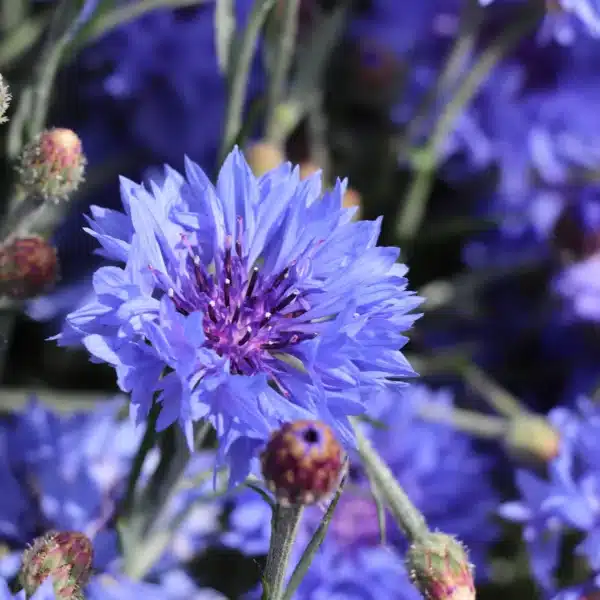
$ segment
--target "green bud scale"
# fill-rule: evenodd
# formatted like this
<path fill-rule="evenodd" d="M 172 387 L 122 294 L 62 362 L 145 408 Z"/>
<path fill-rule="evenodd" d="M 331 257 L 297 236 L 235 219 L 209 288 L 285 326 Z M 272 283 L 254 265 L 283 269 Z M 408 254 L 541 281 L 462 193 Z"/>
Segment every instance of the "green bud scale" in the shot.
<path fill-rule="evenodd" d="M 426 600 L 475 600 L 475 591 L 473 573 L 473 566 L 469 563 L 467 552 L 461 543 L 451 536 L 441 533 L 430 533 L 412 545 L 407 554 L 407 564 L 412 581 Z"/>
<path fill-rule="evenodd" d="M 57 600 L 67 599 L 82 600 L 83 596 L 81 590 L 87 583 L 92 570 L 93 550 L 91 542 L 84 534 L 76 532 L 50 532 L 36 539 L 30 548 L 24 552 L 19 579 L 28 597 L 32 596 L 46 578 L 52 576 L 54 590 Z"/>
<path fill-rule="evenodd" d="M 18 167 L 21 185 L 27 193 L 56 201 L 67 198 L 78 189 L 84 178 L 86 160 L 83 154 L 81 141 L 77 135 L 69 129 L 56 128 L 42 132 L 26 145 L 22 152 Z"/>

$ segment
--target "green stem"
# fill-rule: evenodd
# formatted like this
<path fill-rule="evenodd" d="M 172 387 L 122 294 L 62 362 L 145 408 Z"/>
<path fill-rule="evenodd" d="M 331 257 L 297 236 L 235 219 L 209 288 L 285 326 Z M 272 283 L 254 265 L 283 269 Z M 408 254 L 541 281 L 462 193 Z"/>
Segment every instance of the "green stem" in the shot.
<path fill-rule="evenodd" d="M 411 241 L 419 229 L 425 215 L 426 203 L 431 191 L 438 162 L 440 146 L 452 129 L 457 119 L 494 68 L 539 21 L 539 11 L 529 11 L 521 18 L 516 18 L 514 26 L 504 32 L 483 52 L 446 106 L 436 123 L 428 141 L 423 149 L 418 152 L 415 165 L 416 174 L 410 187 L 398 221 L 397 234 L 400 239 Z"/>
<path fill-rule="evenodd" d="M 104 12 L 94 19 L 84 29 L 81 38 L 75 43 L 73 51 L 75 52 L 99 39 L 110 31 L 116 27 L 127 23 L 151 11 L 163 8 L 172 8 L 172 9 L 198 5 L 208 2 L 208 0 L 139 0 L 136 2 L 118 6 L 111 10 Z"/>
<path fill-rule="evenodd" d="M 300 4 L 300 0 L 287 0 L 283 5 L 282 25 L 279 34 L 279 42 L 277 50 L 277 57 L 269 83 L 267 109 L 266 139 L 276 145 L 281 145 L 285 140 L 280 136 L 281 129 L 277 123 L 277 110 L 284 98 L 287 79 L 293 59 L 298 27 L 298 16 Z"/>
<path fill-rule="evenodd" d="M 268 588 L 269 600 L 281 600 L 290 557 L 303 510 L 303 505 L 284 506 L 278 503 L 273 514 L 271 538 L 264 576 L 264 580 Z"/>
<path fill-rule="evenodd" d="M 0 27 L 3 35 L 4 35 L 18 27 L 25 18 L 27 14 L 27 0 L 0 0 Z"/>
<path fill-rule="evenodd" d="M 315 556 L 325 537 L 344 488 L 347 475 L 346 473 L 340 482 L 334 497 L 330 503 L 324 516 L 302 555 L 300 560 L 294 570 L 281 600 L 291 600 L 307 572 Z"/>
<path fill-rule="evenodd" d="M 241 129 L 243 111 L 245 102 L 248 78 L 259 35 L 269 13 L 276 0 L 255 0 L 249 21 L 238 44 L 234 44 L 233 52 L 231 58 L 231 71 L 229 75 L 230 89 L 225 121 L 225 128 L 218 164 L 222 164 L 226 156 L 234 145 Z"/>
<path fill-rule="evenodd" d="M 388 467 L 375 450 L 362 431 L 359 424 L 354 424 L 354 429 L 357 440 L 359 454 L 366 468 L 374 483 L 380 491 L 382 496 L 386 501 L 395 520 L 411 543 L 417 542 L 425 537 L 429 532 L 425 519 L 418 509 L 412 503 Z"/>
<path fill-rule="evenodd" d="M 426 421 L 446 424 L 459 430 L 481 438 L 496 439 L 502 439 L 506 436 L 509 426 L 509 421 L 503 418 L 484 415 L 479 413 L 455 407 L 452 407 L 431 403 L 420 404 L 418 410 L 419 417 Z"/>
<path fill-rule="evenodd" d="M 500 414 L 510 418 L 517 417 L 528 412 L 526 408 L 520 403 L 518 399 L 511 394 L 492 380 L 480 369 L 472 363 L 469 363 L 459 369 L 467 384 L 480 394 L 486 403 Z"/>

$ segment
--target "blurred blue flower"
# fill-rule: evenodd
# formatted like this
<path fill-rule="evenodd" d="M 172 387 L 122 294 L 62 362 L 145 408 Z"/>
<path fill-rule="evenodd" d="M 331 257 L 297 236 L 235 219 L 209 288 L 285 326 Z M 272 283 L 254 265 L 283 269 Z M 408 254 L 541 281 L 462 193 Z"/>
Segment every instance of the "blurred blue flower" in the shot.
<path fill-rule="evenodd" d="M 0 541 L 14 551 L 0 557 L 0 574 L 5 577 L 12 577 L 18 569 L 23 548 L 37 536 L 49 530 L 75 530 L 86 534 L 94 543 L 94 568 L 100 572 L 118 574 L 121 567 L 115 524 L 116 509 L 124 491 L 133 458 L 141 439 L 141 431 L 135 431 L 127 419 L 119 420 L 118 413 L 123 406 L 123 398 L 101 404 L 93 411 L 60 416 L 43 407 L 39 402 L 32 401 L 23 412 L 11 416 L 0 423 L 0 442 L 3 450 L 0 465 L 0 480 L 5 491 L 0 502 Z M 212 488 L 215 454 L 207 451 L 194 454 L 185 473 L 185 485 L 176 490 L 163 518 L 178 525 L 164 553 L 154 566 L 153 573 L 165 576 L 205 548 L 218 526 L 219 508 L 215 503 L 208 503 L 202 498 Z M 156 466 L 159 457 L 157 449 L 151 451 L 143 467 L 141 482 L 145 482 Z"/>
<path fill-rule="evenodd" d="M 422 386 L 413 386 L 403 398 L 389 396 L 387 406 L 382 398 L 380 418 L 386 429 L 372 428 L 368 430 L 375 446 L 411 499 L 423 513 L 431 528 L 457 535 L 470 548 L 470 558 L 479 569 L 479 575 L 485 578 L 485 558 L 490 545 L 495 541 L 497 532 L 492 517 L 499 503 L 488 476 L 491 466 L 487 459 L 478 454 L 469 438 L 443 425 L 421 421 L 418 416 L 419 406 L 432 402 L 441 410 L 452 407 L 451 393 L 444 391 L 434 392 Z M 368 481 L 357 458 L 351 461 L 350 479 L 333 516 L 324 545 L 324 552 L 331 556 L 330 567 L 339 566 L 339 575 L 361 571 L 364 556 L 381 557 L 384 563 L 376 562 L 378 566 L 396 564 L 396 553 L 380 548 L 380 533 L 376 505 L 372 498 Z M 227 529 L 221 537 L 222 543 L 251 555 L 266 554 L 269 545 L 271 510 L 255 492 L 245 492 L 234 497 Z M 292 562 L 297 561 L 306 544 L 318 526 L 324 512 L 320 507 L 308 507 L 305 513 L 292 554 Z M 399 551 L 405 550 L 405 540 L 389 518 L 387 539 Z M 323 577 L 322 586 L 336 585 L 335 581 L 327 582 L 327 568 L 321 569 L 321 559 L 317 556 L 313 572 L 317 578 Z M 464 497 L 475 499 L 468 512 L 464 510 Z M 371 587 L 367 580 L 357 578 L 356 585 Z M 391 552 L 392 562 L 384 560 L 380 552 Z"/>
<path fill-rule="evenodd" d="M 227 95 L 227 84 L 217 65 L 214 20 L 215 0 L 194 7 L 152 10 L 115 28 L 87 49 L 81 59 L 82 67 L 92 75 L 88 103 L 96 102 L 101 110 L 113 110 L 127 117 L 123 122 L 127 128 L 126 135 L 141 149 L 152 154 L 157 162 L 179 163 L 185 153 L 206 167 L 213 168 L 222 133 Z M 262 89 L 264 77 L 258 48 L 249 78 L 248 97 L 253 100 Z M 236 30 L 241 31 L 247 21 L 253 2 L 249 0 L 235 0 Z"/>
<path fill-rule="evenodd" d="M 219 463 L 227 460 L 232 468 L 232 483 L 241 480 L 249 470 L 254 451 L 280 423 L 304 417 L 316 418 L 332 425 L 345 445 L 354 443 L 348 416 L 367 413 L 373 391 L 404 387 L 397 379 L 415 374 L 399 349 L 407 342 L 401 332 L 409 328 L 418 316 L 410 313 L 422 300 L 407 290 L 406 267 L 397 262 L 399 249 L 375 247 L 382 221 L 351 223 L 352 210 L 341 209 L 345 184 L 339 183 L 321 198 L 320 174 L 300 182 L 297 169 L 285 164 L 257 180 L 239 150 L 235 149 L 224 162 L 215 189 L 199 166 L 187 160 L 186 179 L 169 168 L 162 186 L 152 183 L 150 190 L 122 179 L 123 214 L 93 206 L 89 232 L 102 244 L 101 255 L 127 264 L 123 267 L 102 267 L 93 275 L 96 300 L 71 314 L 59 339 L 62 346 L 82 342 L 95 359 L 115 366 L 121 390 L 131 392 L 132 415 L 138 423 L 146 419 L 156 393 L 162 407 L 156 427 L 160 430 L 178 421 L 191 444 L 192 422 L 206 416 L 216 428 L 219 439 Z M 161 378 L 166 366 L 171 372 Z"/>
<path fill-rule="evenodd" d="M 29 600 L 55 600 L 55 596 L 51 579 L 47 578 L 38 589 L 33 596 L 31 596 Z M 26 600 L 25 590 L 23 590 L 13 595 L 7 583 L 4 579 L 0 578 L 0 600 Z"/>
<path fill-rule="evenodd" d="M 173 571 L 164 577 L 157 583 L 150 583 L 131 580 L 123 576 L 99 575 L 92 578 L 86 589 L 86 599 L 91 600 L 129 600 L 133 598 L 142 598 L 149 600 L 225 600 L 224 596 L 213 590 L 198 588 L 188 575 L 181 571 Z"/>
<path fill-rule="evenodd" d="M 562 535 L 567 529 L 577 529 L 586 535 L 575 551 L 586 558 L 591 568 L 597 573 L 600 569 L 600 461 L 600 409 L 589 400 L 582 398 L 577 404 L 577 410 L 558 408 L 550 412 L 549 419 L 561 434 L 561 446 L 559 455 L 548 465 L 548 479 L 543 479 L 527 471 L 517 470 L 516 481 L 522 497 L 519 501 L 505 503 L 500 510 L 500 514 L 507 519 L 524 524 L 524 535 L 528 546 L 533 573 L 537 581 L 549 595 L 557 591 L 554 576 Z"/>

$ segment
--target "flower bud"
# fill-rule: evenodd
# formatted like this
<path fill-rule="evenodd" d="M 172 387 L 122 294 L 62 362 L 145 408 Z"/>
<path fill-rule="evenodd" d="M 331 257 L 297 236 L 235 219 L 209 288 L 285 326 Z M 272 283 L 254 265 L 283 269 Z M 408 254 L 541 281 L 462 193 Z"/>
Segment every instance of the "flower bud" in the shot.
<path fill-rule="evenodd" d="M 246 151 L 246 158 L 255 176 L 259 177 L 282 164 L 285 160 L 283 153 L 279 147 L 269 142 L 257 142 L 249 147 Z"/>
<path fill-rule="evenodd" d="M 421 540 L 414 543 L 407 554 L 408 569 L 413 583 L 427 600 L 475 600 L 475 591 L 473 575 L 473 566 L 469 563 L 466 551 L 460 542 L 451 536 L 441 533 L 429 533 Z"/>
<path fill-rule="evenodd" d="M 322 500 L 332 492 L 338 483 L 344 460 L 344 454 L 341 447 L 330 428 L 320 421 L 301 420 L 284 424 L 280 429 L 273 433 L 261 457 L 263 475 L 270 490 L 275 493 L 278 500 L 282 505 L 297 504 L 308 505 Z"/>
<path fill-rule="evenodd" d="M 547 463 L 558 456 L 560 449 L 560 436 L 557 430 L 544 418 L 540 416 L 527 414 L 516 417 L 511 422 L 505 440 L 508 451 L 518 460 Z"/>
<path fill-rule="evenodd" d="M 9 120 L 5 115 L 10 103 L 12 97 L 7 84 L 5 82 L 1 74 L 0 75 L 0 124 Z"/>
<path fill-rule="evenodd" d="M 25 299 L 37 296 L 44 292 L 56 282 L 58 271 L 58 266 L 56 250 L 52 245 L 40 237 L 33 236 L 31 237 L 13 239 L 0 248 L 0 296 L 6 296 L 18 299 Z"/>
<path fill-rule="evenodd" d="M 78 189 L 84 178 L 86 160 L 83 154 L 81 140 L 71 129 L 55 128 L 41 133 L 23 149 L 18 168 L 21 184 L 28 193 L 56 201 L 67 198 Z"/>
<path fill-rule="evenodd" d="M 24 552 L 21 570 L 19 574 L 20 581 L 28 597 L 32 596 L 47 577 L 52 576 L 53 586 L 57 600 L 68 599 L 77 600 L 84 599 L 81 590 L 86 584 L 92 571 L 93 549 L 90 540 L 83 534 L 76 532 L 50 532 L 36 539 L 31 547 Z"/>

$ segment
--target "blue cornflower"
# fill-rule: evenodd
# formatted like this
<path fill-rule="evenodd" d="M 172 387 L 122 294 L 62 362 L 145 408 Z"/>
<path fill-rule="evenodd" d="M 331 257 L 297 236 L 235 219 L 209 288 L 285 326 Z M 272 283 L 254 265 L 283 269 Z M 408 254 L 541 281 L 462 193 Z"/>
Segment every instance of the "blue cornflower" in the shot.
<path fill-rule="evenodd" d="M 55 596 L 51 578 L 47 578 L 31 598 L 29 600 L 55 600 Z M 8 585 L 4 579 L 0 578 L 0 600 L 26 600 L 26 595 L 24 589 L 16 594 L 12 594 Z"/>
<path fill-rule="evenodd" d="M 121 559 L 119 554 L 115 526 L 116 509 L 125 489 L 133 458 L 141 439 L 141 432 L 134 429 L 128 420 L 120 420 L 117 413 L 123 406 L 122 398 L 105 404 L 92 411 L 60 417 L 37 402 L 31 402 L 23 412 L 11 416 L 0 424 L 0 443 L 4 449 L 0 466 L 0 478 L 4 492 L 0 501 L 0 541 L 13 551 L 0 558 L 0 574 L 11 578 L 19 568 L 23 548 L 42 532 L 50 530 L 77 531 L 84 533 L 94 542 L 94 568 L 99 572 L 120 577 Z M 218 507 L 201 500 L 211 487 L 215 458 L 212 452 L 195 453 L 185 473 L 186 482 L 194 481 L 193 487 L 183 485 L 167 507 L 165 520 L 180 523 L 164 553 L 153 567 L 153 574 L 166 575 L 204 549 L 218 525 Z M 145 482 L 159 460 L 158 451 L 152 451 L 144 465 L 140 481 Z"/>
<path fill-rule="evenodd" d="M 146 419 L 155 395 L 162 408 L 156 427 L 160 430 L 178 421 L 191 444 L 192 421 L 207 417 L 216 428 L 220 443 L 219 463 L 227 457 L 234 469 L 233 481 L 247 474 L 253 452 L 281 422 L 312 417 L 332 425 L 343 443 L 354 443 L 348 416 L 368 413 L 371 393 L 405 385 L 398 380 L 415 374 L 399 349 L 407 342 L 401 332 L 409 328 L 418 316 L 410 313 L 422 300 L 407 290 L 406 267 L 397 262 L 399 249 L 376 247 L 381 221 L 351 223 L 353 210 L 341 209 L 345 184 L 340 182 L 322 197 L 319 173 L 301 182 L 297 170 L 286 163 L 257 180 L 237 148 L 224 163 L 215 188 L 196 164 L 186 161 L 186 178 L 168 168 L 162 187 L 152 183 L 150 191 L 123 178 L 121 188 L 125 214 L 93 206 L 89 232 L 100 241 L 102 255 L 126 265 L 100 268 L 94 275 L 95 300 L 70 315 L 59 342 L 64 345 L 83 342 L 95 360 L 114 365 L 121 390 L 131 392 L 132 414 L 138 423 Z"/>
<path fill-rule="evenodd" d="M 185 153 L 207 167 L 212 167 L 221 138 L 227 95 L 226 82 L 217 65 L 214 14 L 216 2 L 210 1 L 195 7 L 153 10 L 112 30 L 82 53 L 81 64 L 92 84 L 88 84 L 88 103 L 97 103 L 102 111 L 110 110 L 121 118 L 125 128 L 122 132 L 139 149 L 146 153 L 151 152 L 159 161 L 178 162 Z M 249 78 L 248 96 L 251 100 L 261 91 L 264 79 L 259 48 Z M 249 0 L 235 0 L 234 5 L 237 26 L 240 31 L 245 27 L 253 2 Z"/>
<path fill-rule="evenodd" d="M 548 479 L 542 479 L 524 470 L 517 471 L 516 481 L 522 496 L 520 501 L 505 503 L 499 513 L 506 518 L 524 524 L 524 532 L 530 553 L 533 575 L 549 596 L 555 592 L 554 571 L 556 567 L 562 534 L 569 529 L 575 529 L 584 533 L 585 537 L 575 551 L 584 556 L 595 573 L 600 571 L 600 410 L 590 400 L 582 399 L 577 403 L 577 411 L 562 408 L 554 409 L 549 415 L 549 419 L 561 434 L 561 446 L 559 455 L 548 465 Z"/>
<path fill-rule="evenodd" d="M 459 536 L 471 550 L 471 559 L 479 569 L 479 575 L 485 576 L 485 557 L 489 546 L 495 539 L 496 529 L 491 520 L 498 503 L 487 474 L 490 470 L 489 461 L 477 454 L 469 438 L 443 425 L 421 421 L 418 417 L 419 406 L 432 402 L 442 410 L 451 406 L 451 394 L 446 391 L 433 392 L 422 386 L 412 386 L 409 393 L 400 401 L 396 398 L 380 399 L 380 418 L 386 429 L 369 429 L 374 446 L 389 465 L 394 475 L 423 514 L 431 527 Z M 355 572 L 359 571 L 363 555 L 380 547 L 380 532 L 377 512 L 367 480 L 359 462 L 351 457 L 350 480 L 338 503 L 324 545 L 330 553 L 340 556 L 339 562 L 345 566 L 340 572 L 351 572 L 353 559 Z M 229 526 L 221 539 L 222 543 L 251 555 L 266 554 L 269 544 L 271 511 L 262 498 L 252 492 L 245 492 L 233 498 L 233 509 L 229 516 Z M 324 513 L 319 507 L 308 507 L 305 513 L 292 554 L 292 562 L 297 560 Z M 405 541 L 391 520 L 388 527 L 388 539 L 396 550 L 405 550 Z M 314 566 L 326 587 L 326 571 Z M 464 510 L 464 497 L 473 498 L 469 511 Z M 357 584 L 362 585 L 360 577 Z"/>

